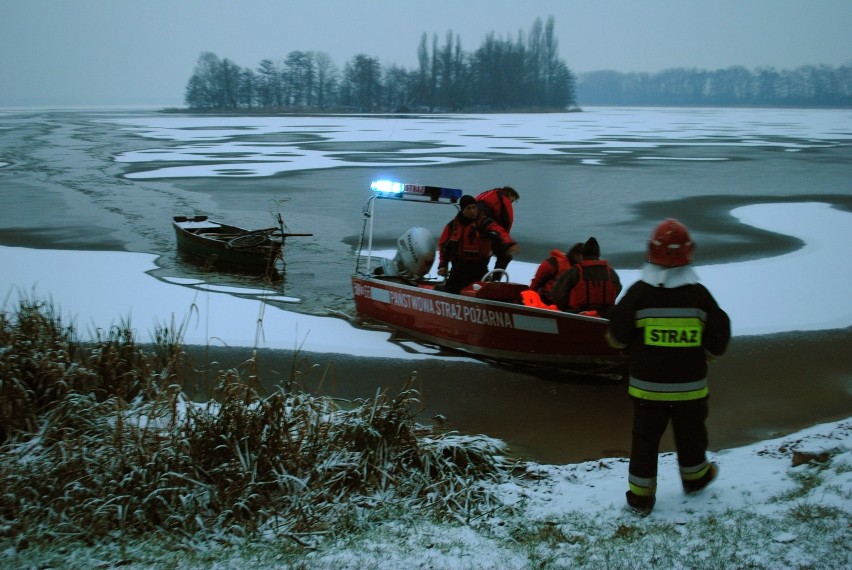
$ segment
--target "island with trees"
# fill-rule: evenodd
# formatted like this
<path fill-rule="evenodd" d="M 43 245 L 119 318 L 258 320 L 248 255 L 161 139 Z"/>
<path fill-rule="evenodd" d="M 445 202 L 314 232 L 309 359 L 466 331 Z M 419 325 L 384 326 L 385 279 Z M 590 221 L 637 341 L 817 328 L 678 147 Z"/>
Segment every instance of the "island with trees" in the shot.
<path fill-rule="evenodd" d="M 353 112 L 362 113 L 511 112 L 560 112 L 577 110 L 579 105 L 752 106 L 852 107 L 852 61 L 844 66 L 810 65 L 786 71 L 764 66 L 751 71 L 739 65 L 712 71 L 690 68 L 669 69 L 656 73 L 626 73 L 608 70 L 574 74 L 559 54 L 554 18 L 536 19 L 528 32 L 519 31 L 515 39 L 489 33 L 478 48 L 471 52 L 464 51 L 460 37 L 449 30 L 443 40 L 423 33 L 417 48 L 418 67 L 410 70 L 395 64 L 383 65 L 378 58 L 358 53 L 340 69 L 326 52 L 292 51 L 278 61 L 263 59 L 253 70 L 210 52 L 201 53 L 183 96 L 188 110 L 196 112 L 285 113 Z"/>

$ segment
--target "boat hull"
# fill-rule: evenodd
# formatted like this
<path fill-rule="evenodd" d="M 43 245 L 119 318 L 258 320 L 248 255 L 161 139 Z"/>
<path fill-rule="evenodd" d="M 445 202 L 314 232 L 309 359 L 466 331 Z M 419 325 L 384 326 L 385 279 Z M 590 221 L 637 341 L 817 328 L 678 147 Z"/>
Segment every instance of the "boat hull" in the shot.
<path fill-rule="evenodd" d="M 356 311 L 361 320 L 385 325 L 417 340 L 467 352 L 473 355 L 501 361 L 569 368 L 585 368 L 589 366 L 616 366 L 624 363 L 624 356 L 610 347 L 605 338 L 608 323 L 606 319 L 531 307 L 519 303 L 453 294 L 374 276 L 352 275 L 352 282 Z"/>
<path fill-rule="evenodd" d="M 274 272 L 276 260 L 282 255 L 282 240 L 265 237 L 257 240 L 257 245 L 246 247 L 232 247 L 233 239 L 244 238 L 254 233 L 249 230 L 212 221 L 203 216 L 192 218 L 179 216 L 174 218 L 173 225 L 176 236 L 178 252 L 191 259 L 217 268 L 234 269 L 256 272 Z"/>

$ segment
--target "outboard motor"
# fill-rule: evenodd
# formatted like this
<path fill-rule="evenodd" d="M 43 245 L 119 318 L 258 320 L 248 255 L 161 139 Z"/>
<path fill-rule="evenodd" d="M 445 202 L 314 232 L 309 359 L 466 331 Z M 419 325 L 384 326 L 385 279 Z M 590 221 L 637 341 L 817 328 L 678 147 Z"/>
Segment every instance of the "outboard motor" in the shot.
<path fill-rule="evenodd" d="M 436 241 L 430 231 L 420 226 L 415 226 L 400 236 L 397 241 L 397 253 L 392 260 L 382 259 L 382 270 L 385 275 L 402 277 L 414 281 L 418 280 L 429 271 L 434 262 L 437 245 Z"/>

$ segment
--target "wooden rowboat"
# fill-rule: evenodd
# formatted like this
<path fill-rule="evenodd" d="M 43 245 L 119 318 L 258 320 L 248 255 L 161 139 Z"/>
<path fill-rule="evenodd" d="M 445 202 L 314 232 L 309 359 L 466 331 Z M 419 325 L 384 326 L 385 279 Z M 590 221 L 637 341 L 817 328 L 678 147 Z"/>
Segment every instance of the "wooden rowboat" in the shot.
<path fill-rule="evenodd" d="M 192 217 L 178 216 L 173 217 L 173 226 L 176 235 L 178 251 L 192 259 L 216 268 L 231 268 L 247 271 L 272 273 L 276 271 L 276 264 L 283 259 L 283 248 L 285 238 L 293 236 L 311 236 L 311 233 L 289 233 L 283 231 L 283 222 L 279 215 L 279 227 L 251 230 L 211 220 L 205 215 L 197 215 Z"/>

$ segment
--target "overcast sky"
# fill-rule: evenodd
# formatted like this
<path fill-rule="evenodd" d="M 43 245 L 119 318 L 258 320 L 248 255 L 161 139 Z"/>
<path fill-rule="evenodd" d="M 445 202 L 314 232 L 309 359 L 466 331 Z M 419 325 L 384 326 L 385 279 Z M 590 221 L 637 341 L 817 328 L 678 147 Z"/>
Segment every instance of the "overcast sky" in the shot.
<path fill-rule="evenodd" d="M 575 73 L 605 69 L 654 72 L 674 67 L 718 69 L 734 65 L 788 69 L 807 64 L 844 65 L 852 61 L 852 0 L 275 0 L 3 0 L 0 12 L 0 107 L 55 105 L 132 105 L 183 106 L 183 91 L 201 53 L 208 50 L 243 67 L 255 68 L 262 59 L 279 61 L 292 50 L 327 52 L 339 67 L 358 53 L 414 69 L 421 34 L 437 34 L 442 44 L 448 30 L 459 36 L 465 52 L 474 52 L 489 32 L 514 39 L 520 29 L 527 33 L 536 19 L 553 16 L 562 58 Z"/>

